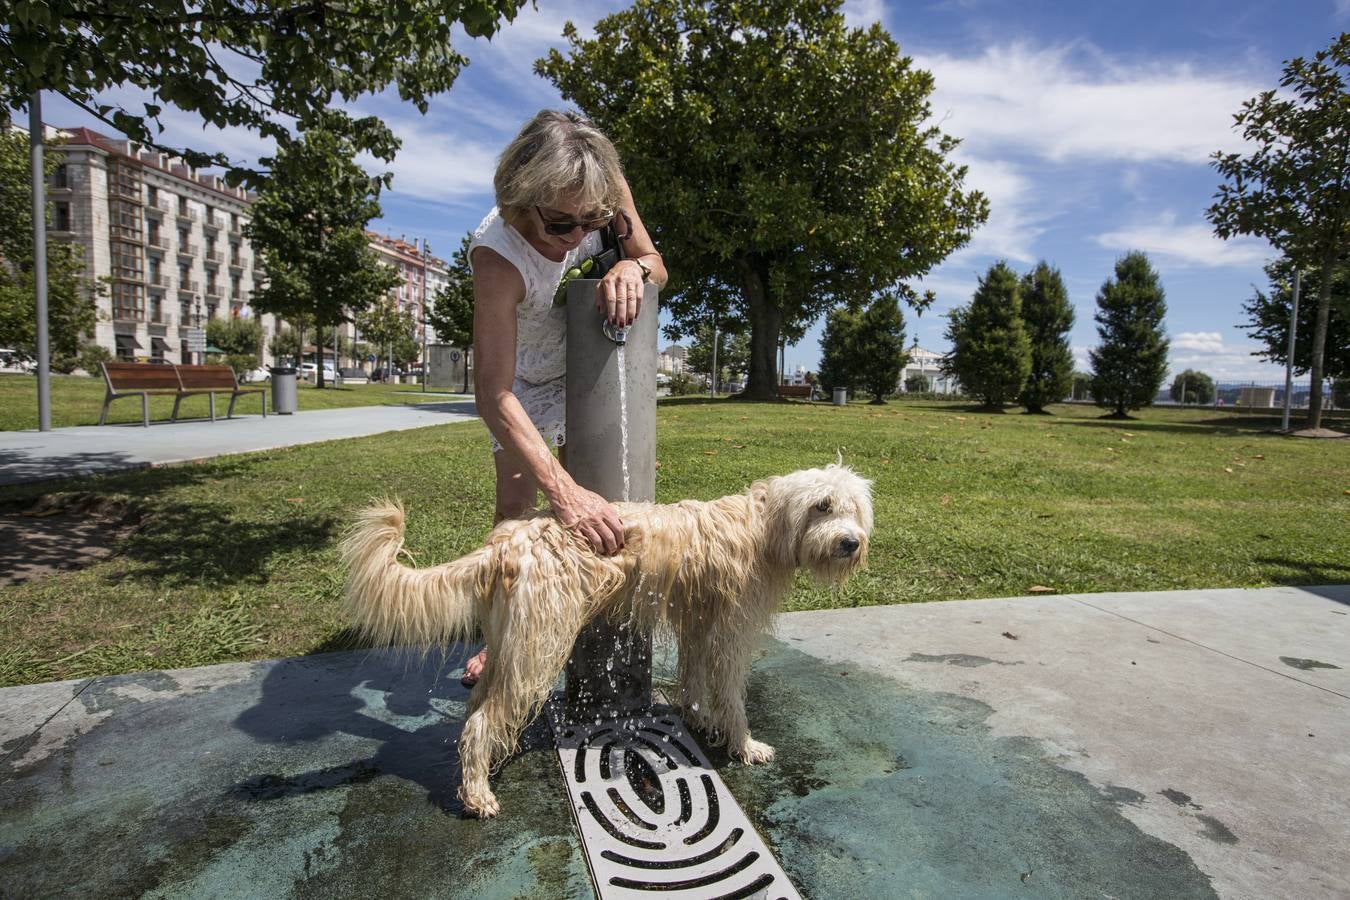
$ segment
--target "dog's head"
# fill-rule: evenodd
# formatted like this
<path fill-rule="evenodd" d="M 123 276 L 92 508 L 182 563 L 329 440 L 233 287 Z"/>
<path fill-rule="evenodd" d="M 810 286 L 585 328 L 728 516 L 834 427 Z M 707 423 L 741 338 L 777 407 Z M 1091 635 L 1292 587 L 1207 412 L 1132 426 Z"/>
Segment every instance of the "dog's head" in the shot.
<path fill-rule="evenodd" d="M 865 562 L 873 523 L 870 483 L 842 464 L 832 464 L 822 468 L 808 469 L 758 482 L 752 490 L 761 507 L 773 552 L 786 566 L 804 566 L 822 581 L 842 581 Z"/>

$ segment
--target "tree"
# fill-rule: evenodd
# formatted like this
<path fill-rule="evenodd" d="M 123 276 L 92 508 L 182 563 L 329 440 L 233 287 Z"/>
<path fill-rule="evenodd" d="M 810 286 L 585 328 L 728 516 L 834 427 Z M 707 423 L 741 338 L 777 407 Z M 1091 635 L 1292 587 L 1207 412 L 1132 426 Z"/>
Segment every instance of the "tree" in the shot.
<path fill-rule="evenodd" d="M 853 344 L 857 354 L 856 365 L 860 384 L 873 396 L 872 404 L 883 405 L 886 397 L 896 392 L 900 374 L 909 359 L 905 349 L 905 327 L 897 296 L 894 292 L 885 292 L 877 297 L 859 318 L 857 331 Z"/>
<path fill-rule="evenodd" d="M 300 340 L 296 331 L 290 328 L 279 328 L 268 341 L 268 349 L 279 366 L 282 359 L 288 359 L 299 360 L 301 347 Z"/>
<path fill-rule="evenodd" d="M 1098 311 L 1095 316 L 1101 344 L 1089 354 L 1093 371 L 1092 394 L 1099 406 L 1114 407 L 1114 416 L 1125 418 L 1128 411 L 1150 405 L 1158 393 L 1165 379 L 1169 343 L 1161 329 L 1166 310 L 1164 290 L 1145 253 L 1136 251 L 1122 256 L 1115 265 L 1115 278 L 1104 281 L 1097 297 Z"/>
<path fill-rule="evenodd" d="M 948 158 L 958 142 L 931 123 L 932 74 L 916 69 L 881 25 L 849 30 L 838 0 L 637 0 L 632 8 L 602 18 L 587 39 L 570 22 L 564 29 L 570 53 L 552 52 L 535 67 L 615 140 L 635 195 L 672 275 L 662 303 L 685 334 L 727 302 L 749 322 L 751 346 L 747 399 L 773 400 L 779 335 L 787 322 L 803 329 L 840 303 L 860 306 L 879 291 L 922 275 L 965 244 L 989 212 L 984 195 L 963 189 L 966 170 Z"/>
<path fill-rule="evenodd" d="M 376 349 L 377 356 L 382 356 L 390 363 L 407 361 L 409 355 L 407 351 L 409 342 L 416 346 L 415 336 L 416 324 L 410 312 L 400 311 L 392 298 L 385 298 L 357 316 L 357 325 L 363 335 Z"/>
<path fill-rule="evenodd" d="M 1267 264 L 1265 271 L 1270 283 L 1269 293 L 1254 288 L 1254 294 L 1242 307 L 1248 318 L 1248 324 L 1240 327 L 1265 346 L 1253 354 L 1278 365 L 1287 364 L 1289 328 L 1292 310 L 1293 263 L 1286 257 Z M 1328 318 L 1323 363 L 1324 376 L 1332 379 L 1350 376 L 1350 274 L 1342 267 L 1333 270 L 1330 289 L 1331 307 Z M 1321 293 L 1321 273 L 1318 268 L 1301 272 L 1299 316 L 1293 365 L 1293 370 L 1299 375 L 1307 374 L 1311 369 L 1312 341 L 1319 309 L 1315 302 L 1303 302 L 1302 298 L 1314 297 Z"/>
<path fill-rule="evenodd" d="M 472 231 L 462 239 L 460 248 L 456 250 L 448 267 L 447 282 L 434 295 L 432 303 L 425 313 L 428 324 L 433 328 L 440 339 L 465 350 L 465 358 L 463 392 L 467 393 L 469 389 L 468 379 L 473 343 L 473 327 L 474 305 L 472 273 L 469 263 L 469 247 L 472 237 Z"/>
<path fill-rule="evenodd" d="M 237 376 L 242 376 L 258 366 L 262 342 L 262 325 L 256 318 L 232 317 L 228 318 L 213 318 L 207 322 L 206 337 L 208 343 L 224 351 L 224 362 L 232 368 Z"/>
<path fill-rule="evenodd" d="M 0 129 L 0 346 L 14 348 L 29 358 L 36 358 L 36 308 L 29 144 L 26 134 Z M 51 367 L 58 371 L 71 371 L 79 362 L 81 352 L 97 321 L 95 296 L 103 288 L 85 277 L 82 250 L 77 244 L 49 240 L 47 247 L 48 316 Z M 43 154 L 48 175 L 60 164 L 62 154 L 48 150 Z M 48 203 L 47 222 L 51 217 L 51 207 Z"/>
<path fill-rule="evenodd" d="M 921 373 L 914 373 L 906 377 L 904 384 L 906 393 L 928 393 L 931 389 L 931 382 L 925 374 Z"/>
<path fill-rule="evenodd" d="M 830 311 L 820 343 L 822 351 L 819 380 L 827 391 L 845 387 L 851 395 L 855 394 L 861 381 L 861 375 L 857 364 L 859 360 L 857 342 L 861 315 L 845 305 Z"/>
<path fill-rule="evenodd" d="M 332 109 L 395 86 L 399 97 L 426 113 L 429 97 L 449 89 L 468 60 L 452 48 L 451 37 L 457 23 L 471 37 L 491 37 L 503 17 L 510 21 L 521 5 L 520 0 L 477 0 L 449 3 L 438 0 L 385 0 L 375 4 L 296 3 L 291 0 L 213 0 L 201 4 L 170 0 L 66 0 L 56 3 L 17 0 L 8 4 L 0 39 L 3 93 L 0 110 L 26 107 L 35 91 L 53 90 L 137 142 L 182 156 L 192 167 L 224 166 L 228 183 L 262 187 L 261 172 L 231 162 L 225 155 L 166 146 L 160 140 L 164 104 L 171 104 L 214 127 L 243 126 L 287 146 L 295 128 L 303 132 L 322 122 L 348 136 L 357 150 L 391 161 L 399 142 L 377 117 L 350 118 Z"/>
<path fill-rule="evenodd" d="M 1090 399 L 1092 388 L 1092 375 L 1089 373 L 1079 372 L 1075 371 L 1072 376 L 1072 381 L 1071 396 L 1074 401 L 1082 401 Z"/>
<path fill-rule="evenodd" d="M 724 373 L 745 373 L 749 357 L 749 338 L 733 319 L 728 328 L 717 328 L 716 377 L 717 382 L 724 380 Z M 686 360 L 686 366 L 690 371 L 711 373 L 713 365 L 713 341 L 714 327 L 704 324 L 694 329 Z"/>
<path fill-rule="evenodd" d="M 1060 401 L 1070 392 L 1072 386 L 1073 358 L 1068 338 L 1075 316 L 1060 271 L 1042 260 L 1034 270 L 1024 275 L 1020 288 L 1022 318 L 1030 344 L 1030 370 L 1018 400 L 1031 413 L 1042 413 L 1047 404 Z"/>
<path fill-rule="evenodd" d="M 273 187 L 261 194 L 244 229 L 265 269 L 265 279 L 253 294 L 252 307 L 293 320 L 311 317 L 316 327 L 316 346 L 324 346 L 323 328 L 348 320 L 350 313 L 365 310 L 399 283 L 399 273 L 379 262 L 378 256 L 369 246 L 365 231 L 366 222 L 380 214 L 379 189 L 388 183 L 389 175 L 371 178 L 353 160 L 354 145 L 332 132 L 315 128 L 280 153 L 275 162 Z M 317 386 L 324 387 L 323 366 L 318 367 Z"/>
<path fill-rule="evenodd" d="M 1234 119 L 1245 140 L 1257 146 L 1250 155 L 1214 153 L 1212 163 L 1225 180 L 1206 214 L 1222 239 L 1242 234 L 1264 237 L 1298 268 L 1327 274 L 1319 281 L 1309 363 L 1312 385 L 1307 428 L 1320 428 L 1326 351 L 1334 283 L 1346 264 L 1350 233 L 1350 88 L 1350 33 L 1343 33 L 1310 61 L 1299 57 L 1284 63 L 1279 92 L 1270 89 L 1247 101 Z"/>
<path fill-rule="evenodd" d="M 1170 390 L 1170 396 L 1173 401 L 1185 405 L 1206 405 L 1213 402 L 1216 394 L 1215 381 L 1207 374 L 1196 370 L 1188 369 L 1174 377 Z"/>
<path fill-rule="evenodd" d="M 998 261 L 981 277 L 971 303 L 950 311 L 946 337 L 952 347 L 942 364 L 944 373 L 956 377 L 966 394 L 982 398 L 985 406 L 998 407 L 1017 397 L 1029 373 L 1031 364 L 1031 348 L 1021 316 L 1020 283 L 1017 275 L 1005 261 Z"/>

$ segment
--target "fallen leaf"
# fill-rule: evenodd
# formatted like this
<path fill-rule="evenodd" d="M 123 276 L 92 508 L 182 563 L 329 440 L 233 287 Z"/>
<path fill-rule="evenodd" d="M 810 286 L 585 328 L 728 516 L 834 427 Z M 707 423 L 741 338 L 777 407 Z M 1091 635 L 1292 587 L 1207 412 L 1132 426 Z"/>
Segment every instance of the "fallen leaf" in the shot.
<path fill-rule="evenodd" d="M 746 445 L 742 444 L 734 444 L 733 446 L 732 444 L 732 449 L 744 449 Z"/>
<path fill-rule="evenodd" d="M 1033 585 L 1028 589 L 1030 593 L 1054 593 L 1057 589 L 1049 586 L 1039 585 Z"/>
<path fill-rule="evenodd" d="M 949 495 L 943 495 L 940 502 L 940 506 L 945 506 L 949 505 L 951 499 Z"/>
<path fill-rule="evenodd" d="M 1041 514 L 1037 514 L 1036 518 L 1043 519 L 1050 518 L 1053 514 L 1043 513 Z"/>
<path fill-rule="evenodd" d="M 305 498 L 301 497 L 297 497 L 293 498 L 286 498 L 286 502 L 295 503 L 297 504 L 305 502 Z"/>
<path fill-rule="evenodd" d="M 715 450 L 706 450 L 703 454 L 710 456 L 714 456 L 718 455 L 719 451 Z"/>
<path fill-rule="evenodd" d="M 1131 437 L 1131 438 L 1135 436 L 1133 433 L 1123 432 L 1123 434 L 1127 437 Z"/>
<path fill-rule="evenodd" d="M 662 463 L 658 460 L 656 460 L 655 463 L 655 467 L 656 469 L 660 469 L 662 467 Z"/>
<path fill-rule="evenodd" d="M 1233 473 L 1234 470 L 1230 467 L 1224 467 L 1224 471 L 1228 473 Z"/>
<path fill-rule="evenodd" d="M 1018 640 L 1019 638 L 1017 635 L 1008 631 L 1002 633 L 1003 637 L 1013 640 Z"/>
<path fill-rule="evenodd" d="M 1252 455 L 1251 459 L 1258 460 L 1264 460 L 1265 458 L 1264 454 Z"/>

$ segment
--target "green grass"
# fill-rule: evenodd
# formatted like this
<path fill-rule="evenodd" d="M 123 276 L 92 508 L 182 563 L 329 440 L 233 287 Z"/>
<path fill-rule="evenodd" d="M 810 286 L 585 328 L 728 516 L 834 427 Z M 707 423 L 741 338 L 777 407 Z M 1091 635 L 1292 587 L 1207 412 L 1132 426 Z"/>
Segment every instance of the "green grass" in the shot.
<path fill-rule="evenodd" d="M 348 407 L 428 402 L 446 399 L 443 394 L 428 393 L 424 398 L 420 386 L 375 384 L 318 388 L 302 383 L 298 386 L 297 403 L 300 411 Z M 52 426 L 59 427 L 97 424 L 106 390 L 102 377 L 53 375 L 51 380 Z M 0 374 L 0 431 L 35 429 L 38 425 L 37 400 L 37 380 L 33 375 Z M 109 409 L 109 423 L 141 422 L 141 402 L 139 397 L 116 399 Z M 179 413 L 180 418 L 205 418 L 209 410 L 208 397 L 202 395 L 183 399 Z M 150 421 L 168 421 L 173 407 L 173 396 L 152 396 L 150 400 Z M 255 394 L 237 400 L 236 414 L 257 415 L 261 410 L 261 402 Z M 217 396 L 217 415 L 224 415 L 229 400 Z"/>
<path fill-rule="evenodd" d="M 949 404 L 759 405 L 677 398 L 660 403 L 658 414 L 658 499 L 707 498 L 742 489 L 755 478 L 831 461 L 837 452 L 875 483 L 876 526 L 869 569 L 844 588 L 818 587 L 801 578 L 787 605 L 796 609 L 1019 595 L 1038 585 L 1068 593 L 1350 582 L 1350 442 L 1295 439 L 1265 433 L 1275 420 L 1215 415 L 1211 410 L 1151 410 L 1131 422 L 1105 420 L 1091 407 L 1056 407 L 1053 416 L 984 413 Z M 306 653 L 348 646 L 338 605 L 336 541 L 355 510 L 373 496 L 401 495 L 410 510 L 408 548 L 421 563 L 435 563 L 467 552 L 486 534 L 494 501 L 487 431 L 477 422 L 225 458 L 202 464 L 60 483 L 59 490 L 89 490 L 132 497 L 149 515 L 116 556 L 86 569 L 0 590 L 0 684 Z M 29 501 L 44 488 L 0 488 L 3 506 Z"/>

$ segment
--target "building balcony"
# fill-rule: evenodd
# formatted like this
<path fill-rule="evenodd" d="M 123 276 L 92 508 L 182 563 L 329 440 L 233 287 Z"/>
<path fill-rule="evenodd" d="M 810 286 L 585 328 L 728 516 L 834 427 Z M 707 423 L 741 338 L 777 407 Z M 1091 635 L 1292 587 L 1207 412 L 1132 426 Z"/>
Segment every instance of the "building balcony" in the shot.
<path fill-rule="evenodd" d="M 172 281 L 169 275 L 162 273 L 157 274 L 151 274 L 147 276 L 146 285 L 152 289 L 167 290 L 171 285 Z"/>
<path fill-rule="evenodd" d="M 219 217 L 212 215 L 207 215 L 202 220 L 202 225 L 203 229 L 208 229 L 212 231 L 217 232 L 221 229 L 224 223 Z"/>
<path fill-rule="evenodd" d="M 224 260 L 224 253 L 221 251 L 209 251 L 204 256 L 205 260 L 208 264 L 221 265 Z"/>
<path fill-rule="evenodd" d="M 152 308 L 148 314 L 146 320 L 147 324 L 161 328 L 166 329 L 173 326 L 175 318 L 171 313 L 161 310 L 156 310 Z"/>
<path fill-rule="evenodd" d="M 178 290 L 180 294 L 192 295 L 199 292 L 199 282 L 192 280 L 184 280 L 180 282 Z"/>
<path fill-rule="evenodd" d="M 232 256 L 229 262 L 229 265 L 231 269 L 241 270 L 245 268 L 245 262 L 241 256 Z"/>
<path fill-rule="evenodd" d="M 242 223 L 236 218 L 231 221 L 229 228 L 230 233 L 236 235 L 242 235 Z"/>
<path fill-rule="evenodd" d="M 218 302 L 223 298 L 223 289 L 218 285 L 208 284 L 205 289 L 204 294 L 207 299 Z"/>
<path fill-rule="evenodd" d="M 181 244 L 178 250 L 179 257 L 196 257 L 200 249 L 198 245 L 190 242 Z"/>
<path fill-rule="evenodd" d="M 161 254 L 171 249 L 172 244 L 169 237 L 161 235 L 156 235 L 147 238 L 145 242 L 147 250 L 159 252 Z"/>
<path fill-rule="evenodd" d="M 179 206 L 176 212 L 178 219 L 186 221 L 200 221 L 201 217 L 200 213 L 190 208 Z"/>
<path fill-rule="evenodd" d="M 108 191 L 110 195 L 139 202 L 143 202 L 141 187 L 139 183 L 133 183 L 121 182 L 117 180 L 111 180 L 108 186 Z"/>
<path fill-rule="evenodd" d="M 162 220 L 165 211 L 158 203 L 152 204 L 147 203 L 144 207 L 144 215 L 147 219 L 152 218 L 158 220 Z"/>

